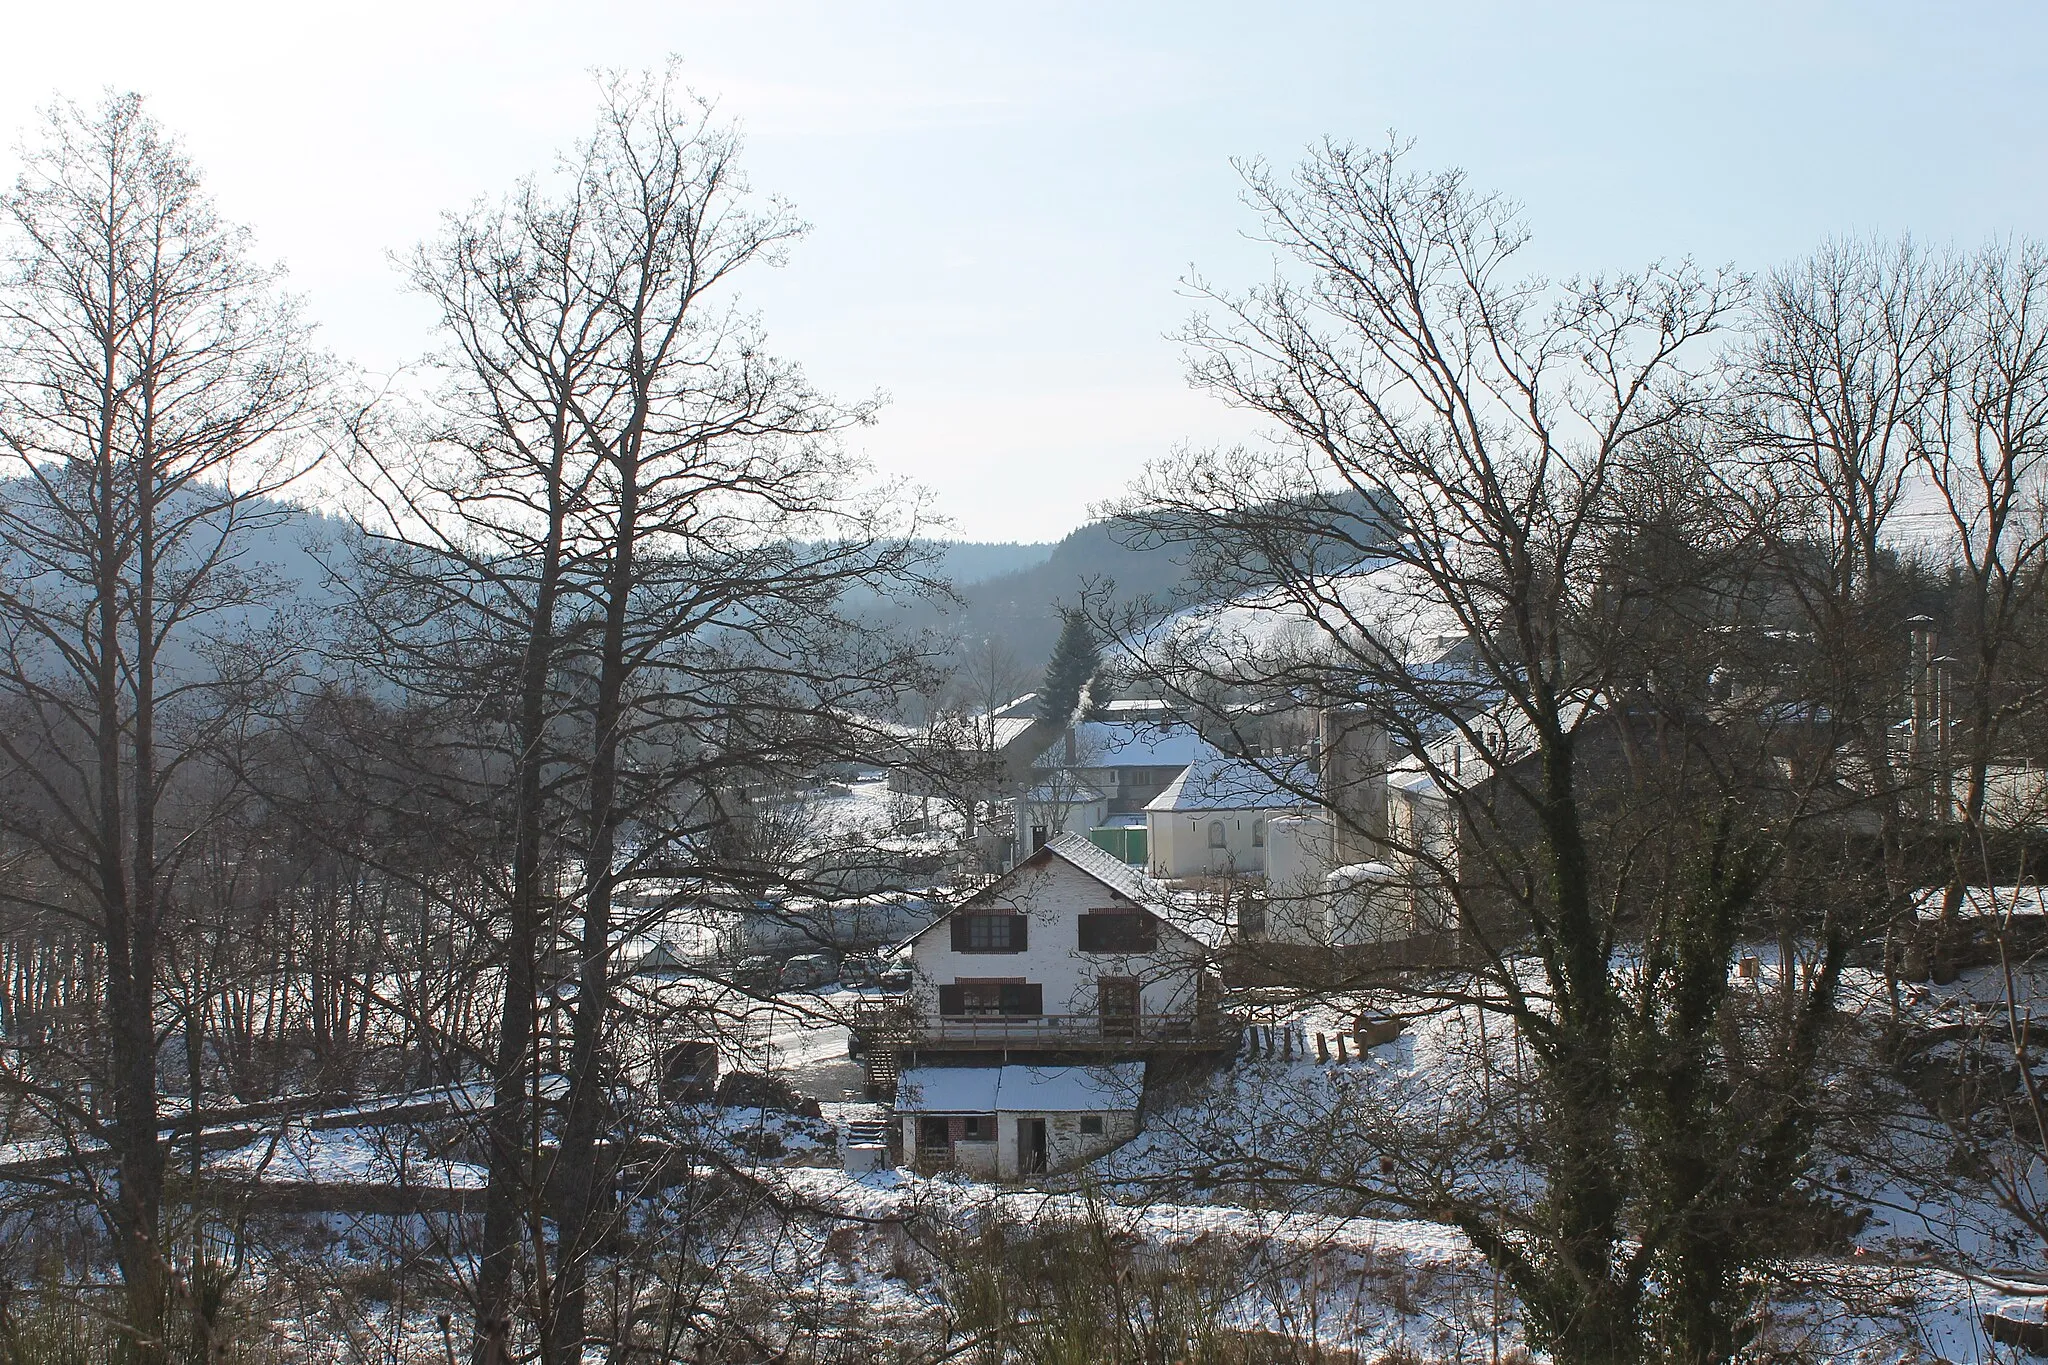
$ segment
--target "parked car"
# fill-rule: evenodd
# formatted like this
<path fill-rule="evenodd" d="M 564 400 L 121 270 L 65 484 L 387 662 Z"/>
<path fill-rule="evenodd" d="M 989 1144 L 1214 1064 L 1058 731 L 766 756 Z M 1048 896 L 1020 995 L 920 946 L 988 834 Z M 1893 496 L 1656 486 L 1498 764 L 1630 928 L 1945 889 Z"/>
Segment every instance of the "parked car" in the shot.
<path fill-rule="evenodd" d="M 852 954 L 843 959 L 840 966 L 840 980 L 849 985 L 862 985 L 873 984 L 879 980 L 887 965 L 879 955 L 871 952 Z"/>
<path fill-rule="evenodd" d="M 778 986 L 784 965 L 781 959 L 766 954 L 743 958 L 732 971 L 731 979 L 734 984 L 748 990 L 772 990 Z"/>
<path fill-rule="evenodd" d="M 910 956 L 907 950 L 899 949 L 893 952 L 878 954 L 880 969 L 874 979 L 886 992 L 898 993 L 909 990 L 913 981 Z"/>
<path fill-rule="evenodd" d="M 781 969 L 778 984 L 783 989 L 802 988 L 831 983 L 839 978 L 838 969 L 830 956 L 823 954 L 809 954 L 790 958 Z"/>

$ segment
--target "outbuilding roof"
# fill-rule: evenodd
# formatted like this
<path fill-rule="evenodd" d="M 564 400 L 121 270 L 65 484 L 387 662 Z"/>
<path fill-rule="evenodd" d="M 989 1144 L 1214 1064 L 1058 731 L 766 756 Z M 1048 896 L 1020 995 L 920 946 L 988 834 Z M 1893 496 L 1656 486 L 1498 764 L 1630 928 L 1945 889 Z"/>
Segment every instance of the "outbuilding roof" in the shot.
<path fill-rule="evenodd" d="M 1040 783 L 1023 794 L 1021 799 L 1030 804 L 1051 805 L 1064 803 L 1082 805 L 1105 801 L 1109 799 L 1106 794 L 1086 783 L 1070 782 L 1063 784 Z"/>
<path fill-rule="evenodd" d="M 905 1070 L 898 1079 L 896 1111 L 923 1114 L 983 1114 L 1003 1111 L 1048 1113 L 1128 1111 L 1137 1109 L 1143 1089 L 1145 1066 L 1141 1061 L 1095 1066 L 922 1067 Z"/>

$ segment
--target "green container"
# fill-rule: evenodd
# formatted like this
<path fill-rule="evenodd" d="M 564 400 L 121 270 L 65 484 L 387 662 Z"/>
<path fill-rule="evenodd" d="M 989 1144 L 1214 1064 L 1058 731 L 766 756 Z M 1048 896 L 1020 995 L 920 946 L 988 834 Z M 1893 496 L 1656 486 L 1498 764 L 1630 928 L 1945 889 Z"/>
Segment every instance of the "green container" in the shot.
<path fill-rule="evenodd" d="M 1126 863 L 1142 866 L 1147 858 L 1147 829 L 1141 826 L 1106 826 L 1092 829 L 1088 832 L 1089 841 L 1099 848 Z"/>

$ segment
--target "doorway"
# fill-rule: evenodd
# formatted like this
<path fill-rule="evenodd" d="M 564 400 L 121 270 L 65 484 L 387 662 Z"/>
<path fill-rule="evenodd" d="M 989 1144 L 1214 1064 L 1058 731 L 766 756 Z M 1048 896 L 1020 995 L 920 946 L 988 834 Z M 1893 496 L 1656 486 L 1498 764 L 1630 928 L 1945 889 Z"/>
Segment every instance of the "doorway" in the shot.
<path fill-rule="evenodd" d="M 1043 1118 L 1035 1118 L 1019 1122 L 1020 1168 L 1025 1174 L 1042 1173 L 1048 1169 L 1049 1149 L 1047 1121 Z"/>
<path fill-rule="evenodd" d="M 1138 1037 L 1140 992 L 1138 980 L 1130 977 L 1100 977 L 1097 982 L 1099 1025 L 1104 1037 L 1133 1038 Z"/>

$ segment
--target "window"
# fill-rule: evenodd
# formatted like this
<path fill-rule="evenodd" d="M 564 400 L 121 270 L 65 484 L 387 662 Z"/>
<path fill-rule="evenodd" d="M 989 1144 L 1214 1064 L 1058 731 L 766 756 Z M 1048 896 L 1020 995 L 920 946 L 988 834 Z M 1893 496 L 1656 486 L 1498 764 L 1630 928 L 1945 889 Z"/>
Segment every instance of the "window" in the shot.
<path fill-rule="evenodd" d="M 1082 1116 L 1079 1121 L 1079 1130 L 1082 1135 L 1097 1136 L 1102 1134 L 1104 1130 L 1103 1119 L 1099 1116 Z"/>
<path fill-rule="evenodd" d="M 963 1122 L 962 1141 L 993 1141 L 995 1137 L 995 1117 L 991 1115 L 972 1115 L 966 1117 Z"/>
<path fill-rule="evenodd" d="M 1021 952 L 1028 947 L 1028 922 L 1023 916 L 1008 912 L 955 914 L 952 921 L 952 947 L 955 952 Z"/>
<path fill-rule="evenodd" d="M 939 989 L 941 1015 L 945 1017 L 1010 1016 L 1036 1017 L 1043 1014 L 1043 985 L 1036 983 L 984 981 L 962 981 Z"/>
<path fill-rule="evenodd" d="M 1225 824 L 1220 820 L 1211 822 L 1208 827 L 1208 846 L 1212 849 L 1221 849 L 1226 847 Z"/>
<path fill-rule="evenodd" d="M 1079 949 L 1085 952 L 1140 952 L 1153 950 L 1157 943 L 1156 921 L 1152 915 L 1143 911 L 1108 910 L 1085 913 L 1079 918 Z"/>
<path fill-rule="evenodd" d="M 920 1149 L 943 1149 L 951 1146 L 950 1126 L 944 1117 L 924 1117 L 919 1119 L 917 1142 Z"/>
<path fill-rule="evenodd" d="M 1266 828 L 1264 820 L 1256 820 L 1252 828 L 1252 847 L 1257 848 L 1264 848 L 1266 841 Z"/>

